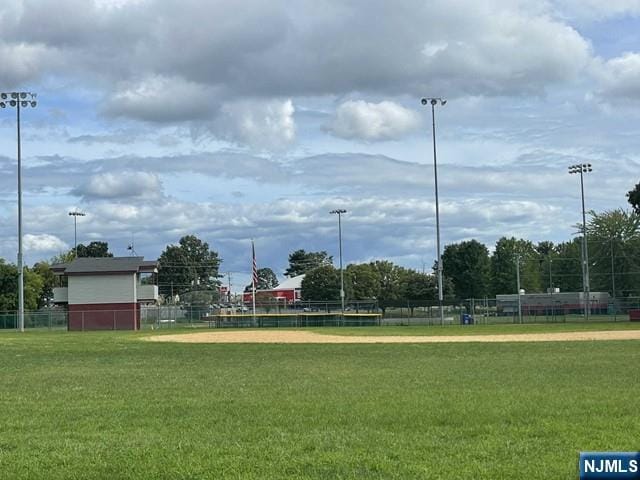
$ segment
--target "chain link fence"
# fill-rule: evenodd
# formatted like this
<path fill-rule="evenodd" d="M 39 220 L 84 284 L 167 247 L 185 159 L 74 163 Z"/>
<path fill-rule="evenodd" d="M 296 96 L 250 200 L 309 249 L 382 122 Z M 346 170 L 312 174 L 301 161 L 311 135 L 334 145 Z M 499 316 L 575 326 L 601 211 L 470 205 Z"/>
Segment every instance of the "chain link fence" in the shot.
<path fill-rule="evenodd" d="M 389 305 L 381 305 L 374 301 L 347 302 L 343 313 L 341 302 L 298 302 L 292 305 L 257 304 L 255 316 L 251 306 L 243 305 L 214 306 L 204 305 L 142 305 L 135 316 L 131 310 L 100 311 L 101 320 L 97 325 L 85 324 L 85 320 L 96 316 L 96 311 L 70 313 L 66 309 L 55 308 L 24 312 L 24 329 L 35 330 L 68 330 L 70 317 L 82 319 L 80 324 L 76 323 L 75 329 L 82 330 L 101 329 L 106 330 L 133 329 L 134 320 L 137 328 L 144 330 L 167 329 L 185 327 L 219 328 L 264 327 L 287 328 L 339 326 L 433 325 L 545 323 L 584 322 L 618 322 L 640 319 L 640 297 L 608 298 L 606 302 L 590 303 L 589 316 L 585 315 L 584 303 L 554 295 L 538 294 L 533 302 L 533 296 L 522 296 L 519 309 L 516 294 L 497 298 L 469 299 L 462 301 L 444 302 L 442 320 L 439 305 L 433 302 L 398 300 Z M 0 330 L 10 331 L 19 329 L 18 312 L 0 312 Z"/>

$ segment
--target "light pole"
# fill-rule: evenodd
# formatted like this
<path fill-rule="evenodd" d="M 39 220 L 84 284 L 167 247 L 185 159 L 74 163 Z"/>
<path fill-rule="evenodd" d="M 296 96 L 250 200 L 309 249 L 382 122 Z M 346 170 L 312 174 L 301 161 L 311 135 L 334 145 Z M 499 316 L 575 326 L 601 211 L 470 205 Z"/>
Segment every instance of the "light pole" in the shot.
<path fill-rule="evenodd" d="M 518 316 L 519 324 L 522 324 L 522 313 L 521 296 L 520 273 L 520 255 L 516 255 L 516 264 L 517 286 L 517 290 L 518 312 Z"/>
<path fill-rule="evenodd" d="M 19 276 L 18 287 L 18 317 L 20 331 L 24 333 L 24 278 L 22 240 L 22 190 L 21 157 L 20 118 L 20 108 L 36 107 L 36 94 L 29 92 L 2 92 L 0 95 L 0 108 L 5 108 L 8 106 L 16 108 L 17 130 L 17 169 L 18 191 L 18 250 L 17 259 Z M 27 100 L 28 96 L 31 99 Z"/>
<path fill-rule="evenodd" d="M 613 296 L 612 302 L 614 313 L 614 320 L 617 320 L 616 299 L 615 273 L 614 262 L 614 244 L 613 242 L 615 238 L 611 237 L 610 242 L 610 248 L 611 270 L 612 298 Z"/>
<path fill-rule="evenodd" d="M 422 105 L 431 105 L 432 115 L 433 154 L 434 168 L 435 195 L 436 209 L 436 231 L 437 253 L 437 267 L 438 289 L 438 295 L 440 318 L 441 325 L 444 325 L 443 300 L 443 283 L 442 274 L 443 270 L 441 254 L 440 237 L 439 206 L 437 167 L 436 142 L 435 125 L 435 107 L 439 102 L 442 107 L 446 104 L 447 101 L 438 97 L 436 98 L 422 98 L 421 101 Z"/>
<path fill-rule="evenodd" d="M 83 212 L 81 212 L 76 210 L 68 213 L 69 215 L 74 217 L 74 247 L 75 255 L 76 259 L 78 257 L 77 250 L 77 217 L 79 216 L 83 216 L 87 215 Z"/>
<path fill-rule="evenodd" d="M 340 291 L 341 305 L 341 309 L 343 316 L 345 309 L 345 302 L 344 279 L 343 271 L 342 250 L 342 246 L 341 223 L 341 215 L 347 212 L 345 209 L 337 209 L 330 211 L 330 214 L 338 214 L 339 239 L 339 252 L 340 272 L 341 289 Z"/>
<path fill-rule="evenodd" d="M 582 203 L 582 218 L 583 224 L 582 231 L 583 235 L 582 246 L 583 283 L 583 285 L 585 320 L 589 321 L 590 311 L 590 302 L 589 267 L 588 246 L 587 239 L 585 202 L 584 193 L 584 184 L 583 175 L 592 171 L 592 167 L 591 164 L 576 164 L 568 167 L 569 174 L 580 174 L 581 197 Z"/>

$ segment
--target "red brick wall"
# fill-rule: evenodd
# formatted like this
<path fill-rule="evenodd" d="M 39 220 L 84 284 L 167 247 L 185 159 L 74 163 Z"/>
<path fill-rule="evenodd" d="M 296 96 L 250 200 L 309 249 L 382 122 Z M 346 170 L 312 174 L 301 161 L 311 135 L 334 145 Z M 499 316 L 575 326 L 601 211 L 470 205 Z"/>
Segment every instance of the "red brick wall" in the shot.
<path fill-rule="evenodd" d="M 140 329 L 140 306 L 136 303 L 107 303 L 105 304 L 77 304 L 68 306 L 68 330 L 129 330 Z"/>

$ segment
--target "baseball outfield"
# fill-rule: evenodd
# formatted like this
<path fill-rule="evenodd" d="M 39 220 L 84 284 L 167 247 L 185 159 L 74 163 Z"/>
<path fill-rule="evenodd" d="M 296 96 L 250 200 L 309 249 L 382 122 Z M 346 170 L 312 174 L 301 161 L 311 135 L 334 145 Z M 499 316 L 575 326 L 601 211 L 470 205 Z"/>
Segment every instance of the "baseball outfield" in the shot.
<path fill-rule="evenodd" d="M 640 393 L 640 325 L 624 324 L 487 326 L 481 327 L 420 327 L 237 331 L 194 331 L 52 333 L 1 333 L 0 464 L 3 479 L 71 479 L 320 478 L 575 479 L 579 450 L 636 450 L 640 431 L 638 400 Z M 177 334 L 192 343 L 174 341 Z"/>

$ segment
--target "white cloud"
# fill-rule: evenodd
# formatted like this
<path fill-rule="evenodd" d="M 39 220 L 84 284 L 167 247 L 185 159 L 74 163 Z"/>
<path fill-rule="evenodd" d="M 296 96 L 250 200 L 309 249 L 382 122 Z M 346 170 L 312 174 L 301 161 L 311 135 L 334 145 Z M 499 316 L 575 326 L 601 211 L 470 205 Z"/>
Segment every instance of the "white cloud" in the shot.
<path fill-rule="evenodd" d="M 205 85 L 228 98 L 261 97 L 265 98 L 370 92 L 396 95 L 446 91 L 449 97 L 470 94 L 504 95 L 543 91 L 550 85 L 575 79 L 591 54 L 589 45 L 575 29 L 553 16 L 536 2 L 489 0 L 484 2 L 437 0 L 427 3 L 421 0 L 401 2 L 327 1 L 320 13 L 307 2 L 221 0 L 210 4 L 204 16 L 200 0 L 170 0 L 141 2 L 117 0 L 103 1 L 99 4 L 116 6 L 107 8 L 79 0 L 62 0 L 30 8 L 0 7 L 0 30 L 8 40 L 30 47 L 59 50 L 64 60 L 52 67 L 47 62 L 34 66 L 28 75 L 51 74 L 63 77 L 91 78 L 95 87 L 111 95 L 110 112 L 135 118 L 181 120 L 186 117 L 198 119 L 208 112 L 191 99 L 201 99 L 199 91 Z M 56 17 L 64 20 L 43 23 L 42 18 Z M 183 101 L 172 106 L 172 96 Z"/>
<path fill-rule="evenodd" d="M 23 238 L 25 251 L 29 253 L 55 253 L 65 251 L 69 249 L 69 245 L 56 236 L 51 234 L 25 234 Z"/>
<path fill-rule="evenodd" d="M 112 116 L 126 116 L 146 121 L 159 122 L 173 122 L 206 118 L 214 111 L 215 101 L 211 87 L 197 84 L 177 76 L 171 77 L 152 75 L 140 81 L 122 83 L 110 97 L 104 107 L 105 113 Z"/>
<path fill-rule="evenodd" d="M 154 173 L 125 171 L 121 173 L 105 173 L 92 175 L 83 186 L 76 189 L 75 193 L 89 199 L 96 198 L 110 199 L 119 198 L 144 197 L 156 197 L 162 193 L 162 186 L 159 177 Z"/>
<path fill-rule="evenodd" d="M 397 139 L 417 129 L 421 122 L 420 117 L 415 111 L 407 109 L 396 103 L 389 101 L 383 101 L 379 103 L 371 103 L 361 100 L 356 101 L 347 101 L 339 105 L 331 122 L 326 128 L 331 133 L 336 136 L 347 139 L 360 139 L 368 141 L 385 140 L 392 140 Z"/>
<path fill-rule="evenodd" d="M 622 55 L 603 62 L 596 62 L 594 65 L 593 73 L 600 82 L 600 89 L 597 94 L 599 98 L 605 101 L 612 100 L 625 100 L 627 99 L 640 100 L 640 53 L 629 52 Z"/>
<path fill-rule="evenodd" d="M 57 51 L 39 43 L 5 43 L 0 40 L 0 83 L 4 88 L 35 80 L 40 76 L 42 71 L 51 66 L 55 63 L 57 56 Z"/>
<path fill-rule="evenodd" d="M 257 99 L 229 102 L 222 105 L 219 116 L 211 126 L 212 133 L 221 138 L 237 143 L 250 146 L 257 149 L 272 149 L 277 150 L 285 147 L 294 141 L 296 129 L 293 115 L 295 110 L 291 99 L 285 100 L 273 100 L 267 101 Z"/>

